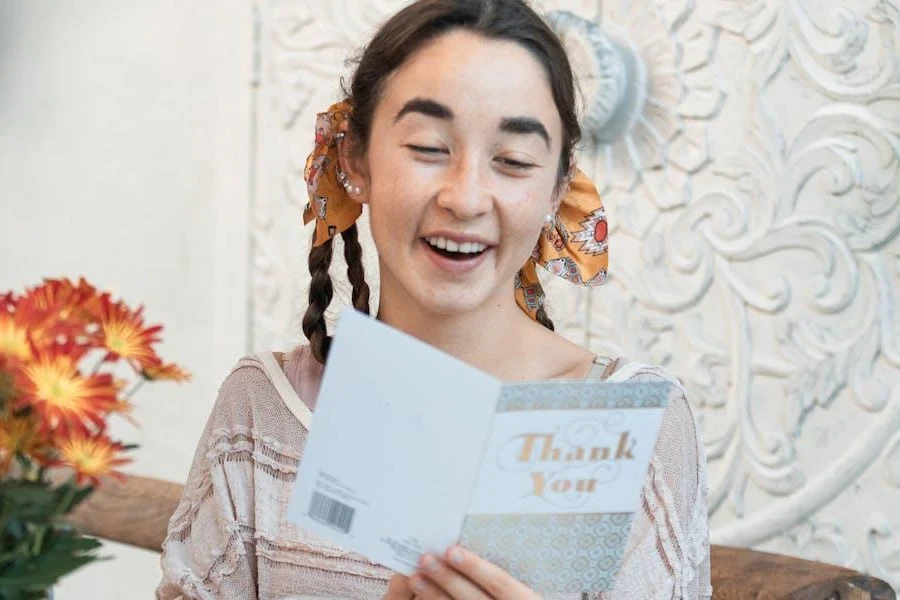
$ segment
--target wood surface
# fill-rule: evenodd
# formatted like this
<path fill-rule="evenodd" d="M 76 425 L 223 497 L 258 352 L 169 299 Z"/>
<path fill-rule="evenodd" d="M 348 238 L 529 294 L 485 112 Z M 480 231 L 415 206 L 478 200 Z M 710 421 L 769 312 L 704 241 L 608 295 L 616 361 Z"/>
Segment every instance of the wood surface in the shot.
<path fill-rule="evenodd" d="M 797 600 L 897 600 L 894 591 L 883 581 L 846 568 L 780 555 L 739 548 L 713 546 L 710 554 L 714 600 L 774 599 Z M 162 546 L 169 520 L 179 501 L 183 488 L 180 484 L 131 475 L 122 482 L 108 478 L 95 493 L 70 516 L 70 521 L 87 534 L 158 552 Z"/>

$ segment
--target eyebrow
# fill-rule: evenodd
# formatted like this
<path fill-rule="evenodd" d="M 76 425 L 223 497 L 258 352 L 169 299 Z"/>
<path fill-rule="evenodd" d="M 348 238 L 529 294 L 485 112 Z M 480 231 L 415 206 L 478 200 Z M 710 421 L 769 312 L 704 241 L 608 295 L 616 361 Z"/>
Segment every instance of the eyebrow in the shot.
<path fill-rule="evenodd" d="M 393 121 L 396 123 L 404 116 L 411 113 L 417 113 L 445 120 L 453 120 L 453 114 L 450 108 L 433 100 L 422 98 L 414 98 L 405 103 Z"/>
<path fill-rule="evenodd" d="M 417 113 L 447 121 L 451 121 L 454 117 L 451 109 L 445 105 L 433 100 L 425 98 L 413 98 L 404 104 L 394 119 L 395 123 L 408 114 Z M 544 125 L 536 118 L 520 116 L 521 117 L 508 117 L 501 120 L 499 130 L 506 133 L 521 134 L 535 134 L 542 138 L 549 149 L 550 145 L 550 137 Z"/>
<path fill-rule="evenodd" d="M 502 119 L 500 126 L 500 130 L 507 133 L 522 134 L 537 134 L 543 139 L 548 148 L 550 147 L 550 137 L 546 129 L 542 123 L 536 119 L 529 117 L 511 117 Z"/>

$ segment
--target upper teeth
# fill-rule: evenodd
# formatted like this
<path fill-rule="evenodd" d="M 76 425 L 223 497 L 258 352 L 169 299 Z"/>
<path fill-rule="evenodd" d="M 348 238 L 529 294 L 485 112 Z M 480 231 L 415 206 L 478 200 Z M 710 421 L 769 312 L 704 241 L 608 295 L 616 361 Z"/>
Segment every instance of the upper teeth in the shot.
<path fill-rule="evenodd" d="M 460 243 L 441 237 L 431 237 L 426 239 L 430 245 L 446 251 L 464 253 L 480 253 L 488 247 L 484 244 L 473 242 L 466 242 Z"/>

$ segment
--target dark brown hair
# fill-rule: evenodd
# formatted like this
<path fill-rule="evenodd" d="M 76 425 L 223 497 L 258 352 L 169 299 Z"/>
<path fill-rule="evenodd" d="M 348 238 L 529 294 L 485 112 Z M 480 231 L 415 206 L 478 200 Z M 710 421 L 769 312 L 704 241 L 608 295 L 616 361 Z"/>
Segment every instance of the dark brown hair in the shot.
<path fill-rule="evenodd" d="M 373 116 L 388 76 L 403 64 L 426 43 L 452 30 L 463 29 L 478 33 L 488 38 L 512 41 L 526 48 L 544 67 L 563 126 L 563 142 L 559 165 L 559 181 L 563 181 L 574 148 L 581 136 L 575 105 L 576 91 L 570 63 L 561 42 L 539 15 L 523 0 L 420 0 L 409 5 L 385 22 L 362 52 L 346 95 L 353 107 L 349 128 L 357 151 L 364 155 L 368 148 Z M 329 270 L 333 252 L 332 241 L 311 249 L 308 264 L 312 278 L 309 290 L 309 306 L 303 318 L 302 328 L 310 343 L 314 357 L 323 364 L 327 358 L 331 340 L 327 332 L 325 312 L 333 297 L 334 292 Z M 369 289 L 365 281 L 357 229 L 355 225 L 342 234 L 354 308 L 369 313 Z M 553 324 L 542 306 L 537 312 L 537 321 L 553 331 Z"/>

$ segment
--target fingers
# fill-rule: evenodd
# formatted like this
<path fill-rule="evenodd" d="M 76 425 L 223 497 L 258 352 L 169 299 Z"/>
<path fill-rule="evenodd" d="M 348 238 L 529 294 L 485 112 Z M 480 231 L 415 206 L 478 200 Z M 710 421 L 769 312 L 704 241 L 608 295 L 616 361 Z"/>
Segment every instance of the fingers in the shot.
<path fill-rule="evenodd" d="M 451 596 L 437 584 L 421 574 L 415 574 L 410 579 L 410 585 L 415 594 L 414 598 L 417 600 L 461 600 L 463 599 Z"/>
<path fill-rule="evenodd" d="M 412 600 L 414 595 L 409 585 L 409 578 L 399 574 L 395 574 L 389 581 L 387 591 L 382 600 Z"/>
<path fill-rule="evenodd" d="M 473 598 L 492 598 L 496 600 L 517 600 L 540 599 L 536 593 L 510 575 L 506 571 L 460 546 L 454 546 L 446 552 L 446 563 L 469 580 L 487 595 L 479 596 L 473 596 Z"/>
<path fill-rule="evenodd" d="M 422 570 L 411 578 L 410 584 L 417 597 L 426 600 L 435 600 L 447 598 L 458 600 L 490 600 L 488 595 L 466 576 L 456 570 L 434 555 L 425 554 L 420 564 Z"/>

